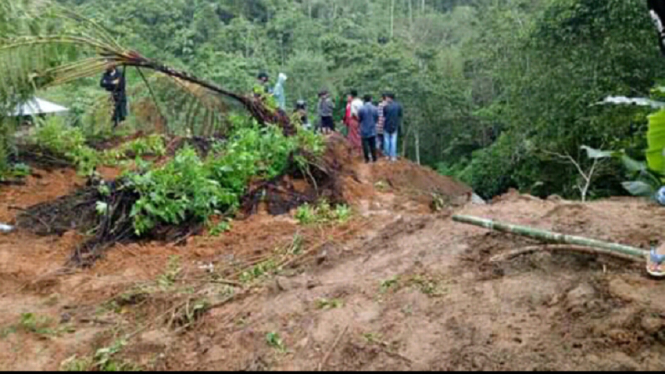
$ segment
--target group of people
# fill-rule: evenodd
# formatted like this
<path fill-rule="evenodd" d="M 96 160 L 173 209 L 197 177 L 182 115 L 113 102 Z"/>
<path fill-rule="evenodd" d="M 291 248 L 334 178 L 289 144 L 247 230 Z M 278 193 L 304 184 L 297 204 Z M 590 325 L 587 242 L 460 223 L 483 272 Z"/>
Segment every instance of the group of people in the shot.
<path fill-rule="evenodd" d="M 395 100 L 395 94 L 388 92 L 383 94 L 380 102 L 376 106 L 371 95 L 365 95 L 361 100 L 357 90 L 352 90 L 347 97 L 347 103 L 343 123 L 348 129 L 347 138 L 355 149 L 362 150 L 366 162 L 378 162 L 377 149 L 382 150 L 385 156 L 392 161 L 397 160 L 397 137 L 400 130 L 403 114 L 402 106 Z M 111 65 L 104 74 L 99 85 L 110 93 L 114 104 L 113 123 L 115 127 L 126 119 L 127 113 L 127 101 L 125 91 L 125 72 Z M 274 97 L 279 110 L 284 111 L 286 107 L 286 100 L 284 90 L 284 85 L 287 79 L 286 74 L 280 73 L 276 84 L 273 88 L 269 82 L 269 76 L 262 72 L 257 76 L 258 86 L 254 91 L 256 96 L 269 95 Z M 319 94 L 318 114 L 320 121 L 319 128 L 325 135 L 335 131 L 335 122 L 333 118 L 335 110 L 335 106 L 327 90 L 323 90 Z M 308 120 L 306 101 L 300 100 L 296 103 L 295 112 L 305 128 L 312 128 Z"/>
<path fill-rule="evenodd" d="M 362 149 L 366 163 L 378 161 L 377 149 L 381 149 L 386 157 L 392 161 L 397 161 L 397 137 L 400 130 L 403 116 L 402 106 L 396 101 L 394 93 L 388 92 L 383 94 L 380 102 L 376 106 L 371 95 L 365 95 L 361 100 L 357 90 L 353 90 L 348 94 L 346 109 L 343 123 L 348 129 L 348 139 L 355 148 Z M 328 133 L 335 131 L 335 124 L 333 119 L 334 105 L 328 92 L 324 90 L 319 95 L 318 113 L 320 118 L 322 133 Z"/>

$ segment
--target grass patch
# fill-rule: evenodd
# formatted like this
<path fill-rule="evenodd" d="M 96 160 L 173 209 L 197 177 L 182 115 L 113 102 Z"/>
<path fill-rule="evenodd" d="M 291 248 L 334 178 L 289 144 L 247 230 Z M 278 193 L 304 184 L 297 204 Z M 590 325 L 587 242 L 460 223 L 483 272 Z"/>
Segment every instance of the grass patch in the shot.
<path fill-rule="evenodd" d="M 382 335 L 378 333 L 374 333 L 370 332 L 371 333 L 366 333 L 362 334 L 362 336 L 368 344 L 371 344 L 380 343 L 382 339 Z"/>
<path fill-rule="evenodd" d="M 23 313 L 20 318 L 19 324 L 19 328 L 25 332 L 34 333 L 40 335 L 53 335 L 57 334 L 57 331 L 51 328 L 53 321 L 51 318 L 44 316 L 38 316 L 32 313 Z"/>
<path fill-rule="evenodd" d="M 278 267 L 274 260 L 269 259 L 254 266 L 240 275 L 240 281 L 245 284 L 253 282 L 266 276 L 271 274 L 275 274 L 278 269 Z"/>
<path fill-rule="evenodd" d="M 425 275 L 415 275 L 409 279 L 408 284 L 414 287 L 424 294 L 431 297 L 439 297 L 444 295 L 448 292 L 442 288 L 439 280 L 429 275 L 423 274 Z"/>
<path fill-rule="evenodd" d="M 329 310 L 343 307 L 344 304 L 342 300 L 336 299 L 329 299 L 321 298 L 323 299 L 318 299 L 316 302 L 316 308 L 318 309 L 325 310 Z"/>
<path fill-rule="evenodd" d="M 110 346 L 98 349 L 95 353 L 93 357 L 79 357 L 76 355 L 72 356 L 61 363 L 60 367 L 61 371 L 102 371 L 106 372 L 129 371 L 141 371 L 141 368 L 136 364 L 114 357 L 123 349 L 127 342 L 123 340 L 117 340 Z"/>
<path fill-rule="evenodd" d="M 387 293 L 388 291 L 395 290 L 399 287 L 400 280 L 399 276 L 394 276 L 394 277 L 387 280 L 382 281 L 380 284 L 380 293 L 383 294 Z"/>
<path fill-rule="evenodd" d="M 337 205 L 333 208 L 326 200 L 322 200 L 316 205 L 304 204 L 297 209 L 295 216 L 296 220 L 302 225 L 327 224 L 342 224 L 348 222 L 352 216 L 352 209 L 347 205 L 341 204 Z"/>

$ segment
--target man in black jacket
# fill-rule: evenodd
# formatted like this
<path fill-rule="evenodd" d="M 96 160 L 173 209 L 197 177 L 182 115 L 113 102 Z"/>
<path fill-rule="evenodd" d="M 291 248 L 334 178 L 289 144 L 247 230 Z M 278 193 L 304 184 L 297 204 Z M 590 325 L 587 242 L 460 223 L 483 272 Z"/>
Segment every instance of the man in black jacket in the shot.
<path fill-rule="evenodd" d="M 127 113 L 127 101 L 125 89 L 125 79 L 124 68 L 122 72 L 118 71 L 115 66 L 110 66 L 101 78 L 100 86 L 109 92 L 110 92 L 114 103 L 113 124 L 114 128 L 126 119 Z"/>
<path fill-rule="evenodd" d="M 384 147 L 386 155 L 393 162 L 397 160 L 397 140 L 398 132 L 400 129 L 403 116 L 403 112 L 401 104 L 395 101 L 395 95 L 392 93 L 388 93 L 387 95 L 386 105 L 383 109 L 384 115 Z"/>

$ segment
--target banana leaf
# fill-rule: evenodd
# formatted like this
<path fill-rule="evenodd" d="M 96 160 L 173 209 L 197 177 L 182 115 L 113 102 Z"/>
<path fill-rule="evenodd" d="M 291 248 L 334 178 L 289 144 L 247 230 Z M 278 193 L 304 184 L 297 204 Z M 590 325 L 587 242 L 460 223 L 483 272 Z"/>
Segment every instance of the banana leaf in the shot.
<path fill-rule="evenodd" d="M 649 116 L 649 129 L 647 135 L 648 147 L 649 147 L 646 153 L 647 162 L 650 169 L 660 174 L 665 174 L 665 158 L 663 152 L 665 149 L 665 109 L 661 109 L 661 110 Z"/>

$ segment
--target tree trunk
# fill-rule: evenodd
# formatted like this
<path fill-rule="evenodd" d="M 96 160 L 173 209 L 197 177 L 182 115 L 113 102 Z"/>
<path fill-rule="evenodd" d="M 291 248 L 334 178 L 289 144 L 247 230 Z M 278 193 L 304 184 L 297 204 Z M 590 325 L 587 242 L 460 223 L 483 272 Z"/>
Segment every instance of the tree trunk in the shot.
<path fill-rule="evenodd" d="M 416 157 L 416 161 L 418 165 L 421 165 L 420 152 L 420 148 L 419 133 L 417 129 L 415 132 L 415 147 Z"/>
<path fill-rule="evenodd" d="M 581 237 L 562 234 L 525 226 L 514 225 L 512 224 L 474 217 L 457 215 L 452 217 L 455 222 L 468 224 L 486 228 L 486 229 L 528 237 L 544 242 L 551 243 L 578 245 L 594 248 L 599 253 L 617 253 L 643 259 L 648 255 L 648 252 L 638 248 Z"/>
<path fill-rule="evenodd" d="M 227 90 L 211 82 L 202 80 L 186 72 L 174 69 L 159 62 L 147 59 L 141 56 L 137 53 L 131 53 L 128 60 L 124 58 L 117 63 L 128 66 L 132 66 L 154 70 L 175 78 L 203 87 L 209 90 L 237 101 L 244 106 L 249 113 L 261 124 L 271 123 L 280 126 L 286 135 L 293 135 L 296 131 L 288 116 L 284 113 L 279 111 L 274 111 L 268 107 L 259 99 L 238 94 Z"/>
<path fill-rule="evenodd" d="M 390 24 L 391 29 L 390 33 L 391 37 L 390 37 L 392 42 L 394 35 L 394 20 L 395 4 L 395 0 L 391 0 L 390 19 L 391 17 Z"/>
<path fill-rule="evenodd" d="M 411 134 L 411 126 L 409 126 L 406 132 L 403 137 L 402 142 L 402 157 L 405 158 L 407 157 L 407 152 L 409 135 Z"/>

